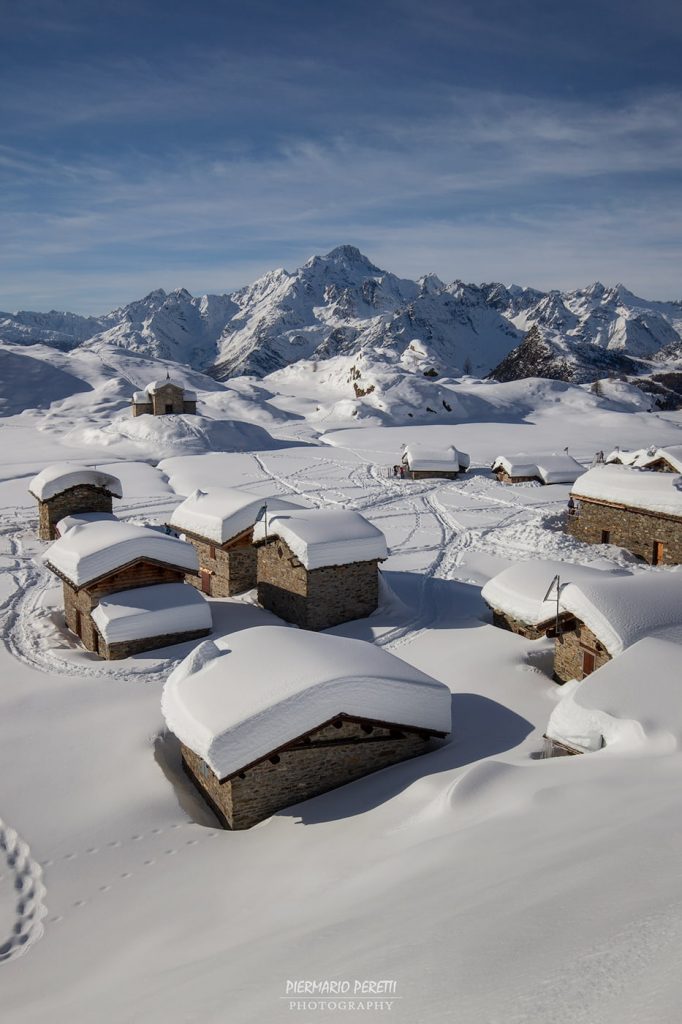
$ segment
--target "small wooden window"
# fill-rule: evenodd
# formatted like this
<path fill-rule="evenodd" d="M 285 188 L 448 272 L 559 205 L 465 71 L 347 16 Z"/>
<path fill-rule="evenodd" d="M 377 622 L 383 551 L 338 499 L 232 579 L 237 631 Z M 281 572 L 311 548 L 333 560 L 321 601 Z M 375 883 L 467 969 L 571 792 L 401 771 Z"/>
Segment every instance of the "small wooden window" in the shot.
<path fill-rule="evenodd" d="M 584 677 L 592 673 L 595 669 L 595 655 L 591 652 L 587 651 L 583 651 L 583 677 Z"/>
<path fill-rule="evenodd" d="M 173 407 L 172 403 L 166 403 L 165 406 L 165 414 L 172 414 L 173 412 Z"/>
<path fill-rule="evenodd" d="M 209 547 L 209 556 L 212 560 L 216 558 L 216 550 L 215 546 L 211 545 Z"/>
<path fill-rule="evenodd" d="M 76 610 L 75 617 L 75 632 L 78 637 L 82 639 L 82 625 L 81 612 L 78 610 Z"/>
<path fill-rule="evenodd" d="M 602 530 L 601 535 L 601 544 L 610 544 L 610 539 L 611 533 L 607 530 Z"/>
<path fill-rule="evenodd" d="M 280 756 L 276 754 L 272 756 L 269 759 L 272 764 L 276 765 L 280 763 Z"/>

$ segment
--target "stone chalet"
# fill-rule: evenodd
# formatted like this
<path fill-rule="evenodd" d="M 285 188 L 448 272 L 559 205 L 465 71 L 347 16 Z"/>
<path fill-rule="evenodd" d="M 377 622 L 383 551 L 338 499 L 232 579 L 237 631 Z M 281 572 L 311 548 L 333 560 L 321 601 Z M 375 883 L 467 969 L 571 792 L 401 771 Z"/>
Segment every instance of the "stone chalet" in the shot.
<path fill-rule="evenodd" d="M 132 397 L 132 415 L 135 417 L 146 414 L 157 416 L 175 414 L 196 414 L 197 397 L 195 392 L 188 390 L 168 379 L 157 381 L 152 381 L 143 391 L 135 392 Z"/>
<path fill-rule="evenodd" d="M 66 626 L 80 638 L 85 648 L 105 659 L 116 659 L 205 636 L 211 629 L 210 608 L 200 593 L 183 582 L 186 573 L 197 570 L 197 556 L 192 546 L 150 528 L 118 522 L 97 521 L 77 524 L 68 529 L 48 548 L 43 557 L 45 565 L 62 580 Z"/>
<path fill-rule="evenodd" d="M 546 455 L 529 455 L 522 453 L 512 456 L 497 456 L 490 468 L 500 483 L 513 484 L 534 481 L 544 485 L 573 483 L 585 470 L 576 460 L 566 453 Z"/>
<path fill-rule="evenodd" d="M 316 635 L 281 626 L 259 626 L 199 646 L 170 676 L 163 690 L 162 709 L 168 729 L 179 739 L 184 770 L 227 829 L 248 829 L 279 810 L 344 785 L 383 768 L 427 752 L 451 731 L 451 693 L 447 687 L 373 644 L 329 635 Z"/>
<path fill-rule="evenodd" d="M 309 630 L 322 630 L 341 623 L 369 615 L 377 608 L 379 591 L 378 562 L 388 557 L 384 534 L 357 512 L 343 509 L 300 509 L 266 515 L 254 526 L 254 542 L 258 547 L 257 584 L 259 603 L 283 619 Z"/>
<path fill-rule="evenodd" d="M 647 449 L 641 449 L 630 451 L 622 450 L 618 448 L 611 452 L 606 459 L 607 464 L 628 466 L 662 472 L 682 474 L 682 445 L 659 448 L 652 446 Z"/>
<path fill-rule="evenodd" d="M 603 572 L 590 579 L 584 578 L 574 583 L 569 581 L 561 589 L 559 605 L 563 616 L 559 633 L 555 640 L 554 679 L 561 683 L 584 678 L 648 635 L 682 639 L 682 571 L 675 569 L 661 570 L 643 569 L 629 575 L 619 576 Z M 652 663 L 651 670 L 656 673 L 656 666 Z"/>
<path fill-rule="evenodd" d="M 39 536 L 41 540 L 55 540 L 57 523 L 68 516 L 81 513 L 112 513 L 113 498 L 122 498 L 122 485 L 115 476 L 77 463 L 64 462 L 49 465 L 30 481 L 29 491 L 38 502 L 39 520 Z"/>
<path fill-rule="evenodd" d="M 454 479 L 467 470 L 470 464 L 470 456 L 459 451 L 452 445 L 445 447 L 429 447 L 418 444 L 411 444 L 405 447 L 401 460 L 408 477 L 414 480 L 424 478 L 439 478 Z"/>
<path fill-rule="evenodd" d="M 253 544 L 253 527 L 263 510 L 293 509 L 299 506 L 278 498 L 266 498 L 243 490 L 217 487 L 207 491 L 197 490 L 183 501 L 172 514 L 169 525 L 184 536 L 196 549 L 199 562 L 199 575 L 189 573 L 186 580 L 209 596 L 228 597 L 255 588 L 257 580 L 257 552 Z"/>
<path fill-rule="evenodd" d="M 566 528 L 568 532 L 581 541 L 594 544 L 612 544 L 625 548 L 651 564 L 677 564 L 682 562 L 682 475 L 608 465 L 591 469 L 578 480 L 571 491 L 576 510 L 568 518 Z"/>
<path fill-rule="evenodd" d="M 682 703 L 680 699 L 679 668 L 682 652 L 679 643 L 666 638 L 648 637 L 640 640 L 627 649 L 618 659 L 605 665 L 597 672 L 573 686 L 568 686 L 550 716 L 545 736 L 545 757 L 584 754 L 612 746 L 631 751 L 642 747 L 651 739 L 660 741 L 661 734 L 682 736 Z"/>
<path fill-rule="evenodd" d="M 603 559 L 589 566 L 550 560 L 533 560 L 514 563 L 490 579 L 482 588 L 481 595 L 492 612 L 494 625 L 533 640 L 554 634 L 557 621 L 556 589 L 550 599 L 544 600 L 552 583 L 559 576 L 559 587 L 564 582 L 578 582 L 604 579 L 604 571 L 609 570 L 612 575 L 629 575 L 627 570 L 615 569 L 613 563 Z M 568 612 L 559 610 L 559 624 L 572 617 Z"/>

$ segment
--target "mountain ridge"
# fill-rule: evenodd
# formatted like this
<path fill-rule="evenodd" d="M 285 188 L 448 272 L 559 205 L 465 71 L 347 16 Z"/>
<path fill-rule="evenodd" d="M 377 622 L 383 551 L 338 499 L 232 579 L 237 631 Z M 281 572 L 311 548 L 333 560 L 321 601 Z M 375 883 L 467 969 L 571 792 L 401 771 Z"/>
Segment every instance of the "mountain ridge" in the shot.
<path fill-rule="evenodd" d="M 391 359 L 417 341 L 431 376 L 475 375 L 511 379 L 508 374 L 547 375 L 582 383 L 608 373 L 636 373 L 640 362 L 669 365 L 682 359 L 682 303 L 642 299 L 621 284 L 606 286 L 599 282 L 566 293 L 491 282 L 478 285 L 456 280 L 447 284 L 431 273 L 412 281 L 378 267 L 356 247 L 346 244 L 311 258 L 293 272 L 278 267 L 232 293 L 195 296 L 182 287 L 166 293 L 163 287 L 97 318 L 59 311 L 0 313 L 0 343 L 46 344 L 63 351 L 109 345 L 189 365 L 222 380 L 241 375 L 264 376 L 302 359 L 323 360 L 333 356 L 378 353 Z"/>

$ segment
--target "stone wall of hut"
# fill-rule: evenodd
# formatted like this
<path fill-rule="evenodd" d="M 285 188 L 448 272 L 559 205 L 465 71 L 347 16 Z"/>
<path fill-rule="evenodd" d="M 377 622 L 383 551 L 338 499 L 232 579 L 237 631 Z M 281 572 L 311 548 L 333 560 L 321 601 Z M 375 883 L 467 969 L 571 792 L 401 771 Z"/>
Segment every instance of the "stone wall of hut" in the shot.
<path fill-rule="evenodd" d="M 408 475 L 412 480 L 433 478 L 436 479 L 456 479 L 459 475 L 459 471 L 454 471 L 409 470 L 408 468 Z"/>
<path fill-rule="evenodd" d="M 200 567 L 209 578 L 207 591 L 201 575 L 188 574 L 185 581 L 214 597 L 228 597 L 242 593 L 255 587 L 257 580 L 257 552 L 252 543 L 252 528 L 246 533 L 222 546 L 217 545 L 198 536 L 186 533 L 187 540 L 196 548 Z"/>
<path fill-rule="evenodd" d="M 493 622 L 496 627 L 504 629 L 532 640 L 538 639 L 546 635 L 547 629 L 555 625 L 555 619 L 536 625 L 532 625 L 524 622 L 496 609 L 492 609 L 493 613 Z"/>
<path fill-rule="evenodd" d="M 358 562 L 309 570 L 304 567 L 285 542 L 274 537 L 258 546 L 257 580 L 259 603 L 280 617 L 303 628 L 319 631 L 344 622 L 367 616 L 377 609 L 378 602 L 378 565 L 376 560 Z"/>
<path fill-rule="evenodd" d="M 534 482 L 544 483 L 538 475 L 529 476 L 510 476 L 503 468 L 499 468 L 493 472 L 499 482 L 506 484 L 512 484 L 536 481 Z"/>
<path fill-rule="evenodd" d="M 66 516 L 84 513 L 112 513 L 112 496 L 110 492 L 102 488 L 84 484 L 79 484 L 64 491 L 45 501 L 39 501 L 39 536 L 41 540 L 52 540 L 56 538 L 56 524 Z"/>
<path fill-rule="evenodd" d="M 555 639 L 554 660 L 554 677 L 557 682 L 564 683 L 573 679 L 580 680 L 585 677 L 584 668 L 584 656 L 586 652 L 594 657 L 594 672 L 612 658 L 594 634 L 585 624 L 577 622 L 569 632 L 563 632 Z"/>
<path fill-rule="evenodd" d="M 579 508 L 577 513 L 568 517 L 566 530 L 578 539 L 591 544 L 609 543 L 625 548 L 650 563 L 655 563 L 654 551 L 657 543 L 663 544 L 662 555 L 658 560 L 660 564 L 682 564 L 682 519 L 670 517 L 621 506 L 617 506 L 579 498 Z"/>
<path fill-rule="evenodd" d="M 205 637 L 211 633 L 210 628 L 199 630 L 185 631 L 109 644 L 98 634 L 97 653 L 106 660 L 118 660 L 151 650 L 183 643 Z"/>
<path fill-rule="evenodd" d="M 339 719 L 312 732 L 222 783 L 200 757 L 182 745 L 182 756 L 185 769 L 225 825 L 233 830 L 249 828 L 283 808 L 329 791 L 389 765 L 414 757 L 429 750 L 431 746 L 428 734 L 394 729 L 383 725 Z"/>

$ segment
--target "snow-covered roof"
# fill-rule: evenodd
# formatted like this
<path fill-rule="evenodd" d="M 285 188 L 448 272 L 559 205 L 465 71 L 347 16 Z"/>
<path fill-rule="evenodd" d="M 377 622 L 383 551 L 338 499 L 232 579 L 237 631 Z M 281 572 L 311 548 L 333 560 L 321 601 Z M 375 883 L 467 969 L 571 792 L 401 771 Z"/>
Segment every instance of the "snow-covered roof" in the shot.
<path fill-rule="evenodd" d="M 197 489 L 176 508 L 171 517 L 170 524 L 174 529 L 191 533 L 207 539 L 219 544 L 223 544 L 252 527 L 265 504 L 269 511 L 298 508 L 295 504 L 277 497 L 266 497 L 239 489 L 214 487 L 206 491 Z"/>
<path fill-rule="evenodd" d="M 135 404 L 148 403 L 151 396 L 163 388 L 169 386 L 182 391 L 184 400 L 189 401 L 195 401 L 197 397 L 195 392 L 186 389 L 180 384 L 169 379 L 151 381 L 143 390 L 134 392 L 132 399 Z"/>
<path fill-rule="evenodd" d="M 122 498 L 122 486 L 120 480 L 112 475 L 81 464 L 70 462 L 61 462 L 47 466 L 30 481 L 29 492 L 40 501 L 46 501 L 74 487 L 81 485 L 86 485 L 108 490 L 114 497 Z"/>
<path fill-rule="evenodd" d="M 671 473 L 658 473 L 614 465 L 594 467 L 583 474 L 573 489 L 573 494 L 577 499 L 586 498 L 644 509 L 648 511 L 677 516 L 682 516 L 682 476 Z"/>
<path fill-rule="evenodd" d="M 572 613 L 592 631 L 611 656 L 616 656 L 645 636 L 654 635 L 679 635 L 682 642 L 682 570 L 674 568 L 641 570 L 634 574 L 619 576 L 603 573 L 595 574 L 593 578 L 586 578 L 562 588 L 559 606 L 565 611 Z"/>
<path fill-rule="evenodd" d="M 457 472 L 468 467 L 470 463 L 470 459 L 468 455 L 457 450 L 454 445 L 439 447 L 429 446 L 421 444 L 411 444 L 406 446 L 403 455 L 403 459 L 413 471 Z"/>
<path fill-rule="evenodd" d="M 546 733 L 549 737 L 585 752 L 600 749 L 602 745 L 627 749 L 640 746 L 643 742 L 657 740 L 673 748 L 682 741 L 682 707 L 679 673 L 682 650 L 679 644 L 668 639 L 644 638 L 632 646 L 617 660 L 608 663 L 581 681 L 568 683 L 562 689 L 562 697 L 551 714 Z"/>
<path fill-rule="evenodd" d="M 357 512 L 345 509 L 300 509 L 268 515 L 254 525 L 254 542 L 264 541 L 266 535 L 281 538 L 305 567 L 310 570 L 322 567 L 386 558 L 388 553 L 384 534 Z"/>
<path fill-rule="evenodd" d="M 520 453 L 512 456 L 497 456 L 492 465 L 492 470 L 503 469 L 510 477 L 527 477 L 538 476 L 545 484 L 566 483 L 573 483 L 584 471 L 584 467 L 569 455 L 565 453 L 556 453 L 540 455 Z"/>
<path fill-rule="evenodd" d="M 662 459 L 668 462 L 677 473 L 682 473 L 682 445 L 676 445 L 663 448 L 657 448 L 652 454 L 648 451 L 641 456 L 637 461 L 636 465 L 646 468 Z"/>
<path fill-rule="evenodd" d="M 197 589 L 186 583 L 167 583 L 123 591 L 101 599 L 92 614 L 92 618 L 99 632 L 108 644 L 159 636 L 210 629 L 212 625 L 210 606 Z"/>
<path fill-rule="evenodd" d="M 614 575 L 629 575 L 627 570 L 614 570 L 613 563 L 604 560 L 588 566 L 550 560 L 535 560 L 516 563 L 503 570 L 487 582 L 482 589 L 482 597 L 489 606 L 524 623 L 535 626 L 553 619 L 556 613 L 556 598 L 545 601 L 543 599 L 554 577 L 558 574 L 562 582 L 579 582 L 603 578 L 606 569 L 611 570 Z"/>
<path fill-rule="evenodd" d="M 140 558 L 146 558 L 190 571 L 198 569 L 197 553 L 192 545 L 147 527 L 118 522 L 101 521 L 74 527 L 49 547 L 42 557 L 45 564 L 65 577 L 76 587 L 83 586 Z"/>
<path fill-rule="evenodd" d="M 451 727 L 451 696 L 449 688 L 384 650 L 363 641 L 276 626 L 259 626 L 203 643 L 179 665 L 166 682 L 162 698 L 162 710 L 169 729 L 188 747 L 205 760 L 218 777 L 225 778 L 337 715 L 345 714 L 448 734 Z"/>
<path fill-rule="evenodd" d="M 624 450 L 617 448 L 608 454 L 605 460 L 607 464 L 618 463 L 629 466 L 634 464 L 642 455 L 646 449 Z"/>
<path fill-rule="evenodd" d="M 58 521 L 56 525 L 56 530 L 59 537 L 62 537 L 72 528 L 96 522 L 120 522 L 113 513 L 97 512 L 90 513 L 81 513 L 67 516 Z"/>

